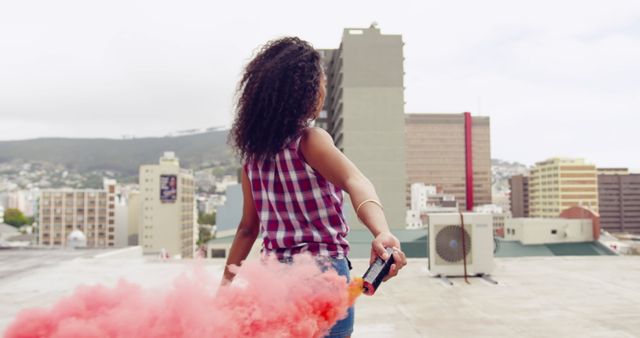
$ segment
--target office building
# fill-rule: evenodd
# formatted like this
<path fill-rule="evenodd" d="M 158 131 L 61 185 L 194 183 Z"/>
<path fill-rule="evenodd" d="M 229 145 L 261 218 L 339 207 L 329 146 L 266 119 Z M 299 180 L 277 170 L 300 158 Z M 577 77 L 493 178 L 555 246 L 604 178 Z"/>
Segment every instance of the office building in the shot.
<path fill-rule="evenodd" d="M 598 175 L 625 175 L 630 173 L 629 169 L 627 168 L 597 168 L 597 171 Z"/>
<path fill-rule="evenodd" d="M 601 225 L 604 230 L 616 233 L 626 232 L 636 234 L 640 234 L 640 174 L 629 174 L 627 170 L 620 170 L 598 169 L 598 193 L 599 211 L 601 219 Z"/>
<path fill-rule="evenodd" d="M 49 189 L 41 191 L 39 207 L 39 242 L 41 246 L 58 247 L 67 247 L 67 241 L 72 233 L 76 236 L 80 236 L 86 238 L 86 247 L 95 248 L 116 247 L 116 241 L 115 235 L 117 226 L 115 211 L 115 192 L 116 184 L 115 180 L 104 179 L 102 190 L 94 189 Z"/>
<path fill-rule="evenodd" d="M 472 210 L 474 205 L 491 204 L 491 165 L 490 142 L 490 122 L 489 117 L 473 117 L 468 113 L 462 114 L 406 114 L 406 167 L 408 184 L 420 183 L 442 187 L 443 193 L 455 196 L 461 210 Z"/>
<path fill-rule="evenodd" d="M 510 193 L 510 207 L 512 216 L 516 218 L 529 217 L 529 177 L 522 175 L 514 175 L 509 179 Z"/>
<path fill-rule="evenodd" d="M 140 200 L 140 217 L 139 242 L 143 249 L 143 254 L 156 254 L 164 251 L 171 256 L 179 256 L 185 258 L 193 257 L 197 232 L 194 179 L 191 171 L 180 168 L 179 160 L 173 152 L 165 152 L 157 165 L 142 165 L 139 170 Z"/>
<path fill-rule="evenodd" d="M 349 28 L 344 30 L 339 48 L 320 50 L 326 70 L 327 80 L 327 92 L 324 109 L 316 125 L 326 129 L 332 136 L 336 145 L 348 158 L 352 160 L 375 186 L 384 208 L 390 227 L 403 228 L 406 206 L 405 147 L 404 138 L 405 128 L 404 124 L 403 43 L 401 35 L 392 35 L 382 34 L 379 28 L 373 25 L 368 28 Z M 358 222 L 350 203 L 345 203 L 345 214 L 350 225 L 354 226 Z"/>
<path fill-rule="evenodd" d="M 531 171 L 529 182 L 529 199 L 530 203 L 529 210 L 530 217 L 552 218 L 557 216 L 564 210 L 574 206 L 580 206 L 598 213 L 598 196 L 597 173 L 595 165 L 586 163 L 583 159 L 555 158 L 551 159 L 537 163 Z"/>

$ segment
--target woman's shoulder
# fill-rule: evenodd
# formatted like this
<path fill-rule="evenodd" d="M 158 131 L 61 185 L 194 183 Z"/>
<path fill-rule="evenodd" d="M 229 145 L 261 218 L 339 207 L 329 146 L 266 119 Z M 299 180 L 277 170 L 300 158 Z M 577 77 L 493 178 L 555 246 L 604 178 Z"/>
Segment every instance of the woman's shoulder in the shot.
<path fill-rule="evenodd" d="M 298 151 L 306 162 L 310 164 L 322 159 L 331 149 L 335 147 L 334 144 L 333 139 L 329 133 L 322 128 L 314 127 L 310 127 L 302 131 L 299 143 Z"/>
<path fill-rule="evenodd" d="M 319 146 L 328 142 L 332 145 L 333 144 L 333 140 L 330 134 L 325 130 L 321 128 L 317 127 L 309 127 L 302 130 L 300 137 L 300 147 L 313 146 Z"/>

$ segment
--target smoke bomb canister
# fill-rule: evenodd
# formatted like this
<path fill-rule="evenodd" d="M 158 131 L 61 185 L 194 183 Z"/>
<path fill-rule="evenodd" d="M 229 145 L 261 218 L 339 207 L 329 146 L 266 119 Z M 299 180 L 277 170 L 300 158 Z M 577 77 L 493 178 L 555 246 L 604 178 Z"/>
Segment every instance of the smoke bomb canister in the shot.
<path fill-rule="evenodd" d="M 391 266 L 394 262 L 393 256 L 393 252 L 394 252 L 392 248 L 386 248 L 386 250 L 389 255 L 389 259 L 385 261 L 378 257 L 365 273 L 363 277 L 363 293 L 367 295 L 373 295 L 384 278 L 389 272 Z"/>

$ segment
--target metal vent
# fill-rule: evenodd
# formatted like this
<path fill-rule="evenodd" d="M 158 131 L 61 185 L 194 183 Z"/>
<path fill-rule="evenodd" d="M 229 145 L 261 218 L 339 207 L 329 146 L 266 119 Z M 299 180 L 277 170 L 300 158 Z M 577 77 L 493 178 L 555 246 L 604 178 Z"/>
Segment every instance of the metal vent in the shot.
<path fill-rule="evenodd" d="M 449 263 L 461 263 L 463 259 L 462 230 L 461 226 L 457 225 L 447 225 L 438 230 L 435 240 L 436 246 L 436 252 L 441 259 Z M 466 226 L 464 231 L 465 251 L 469 261 L 468 255 L 471 250 L 471 237 Z"/>

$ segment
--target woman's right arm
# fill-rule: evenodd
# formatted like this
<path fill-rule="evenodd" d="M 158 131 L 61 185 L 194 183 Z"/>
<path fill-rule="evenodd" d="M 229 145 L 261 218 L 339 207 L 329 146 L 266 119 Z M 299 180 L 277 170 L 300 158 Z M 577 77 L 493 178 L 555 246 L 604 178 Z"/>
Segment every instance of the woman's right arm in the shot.
<path fill-rule="evenodd" d="M 232 265 L 240 265 L 242 261 L 246 259 L 259 233 L 259 220 L 252 195 L 251 184 L 245 169 L 243 167 L 242 174 L 243 208 L 243 214 L 234 239 L 232 243 L 226 263 L 222 284 L 225 285 L 231 282 L 235 275 L 228 267 Z"/>

